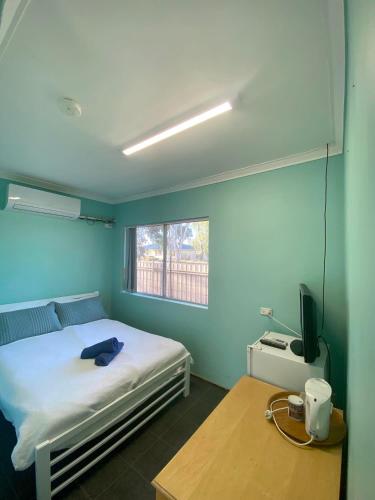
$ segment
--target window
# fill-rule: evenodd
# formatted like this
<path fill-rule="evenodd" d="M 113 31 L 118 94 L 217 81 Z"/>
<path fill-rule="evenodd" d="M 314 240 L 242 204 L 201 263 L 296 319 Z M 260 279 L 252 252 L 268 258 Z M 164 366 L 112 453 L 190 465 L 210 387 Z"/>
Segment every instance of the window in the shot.
<path fill-rule="evenodd" d="M 161 224 L 137 226 L 126 230 L 125 245 L 125 288 L 130 291 L 181 301 L 205 305 L 208 305 L 208 265 L 209 221 L 204 219 Z"/>

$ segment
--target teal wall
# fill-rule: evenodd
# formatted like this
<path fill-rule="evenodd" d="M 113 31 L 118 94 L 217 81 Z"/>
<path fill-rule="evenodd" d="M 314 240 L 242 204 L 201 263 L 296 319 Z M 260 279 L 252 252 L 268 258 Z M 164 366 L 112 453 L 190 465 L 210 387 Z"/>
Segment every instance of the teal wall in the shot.
<path fill-rule="evenodd" d="M 0 304 L 87 292 L 97 290 L 102 293 L 106 306 L 110 308 L 112 252 L 114 231 L 104 228 L 102 224 L 90 225 L 81 221 L 72 221 L 34 214 L 0 211 Z M 114 209 L 111 205 L 83 199 L 81 213 L 91 215 L 111 215 Z M 8 181 L 0 179 L 0 200 L 4 198 Z"/>
<path fill-rule="evenodd" d="M 209 186 L 122 204 L 116 210 L 117 223 L 115 237 L 113 308 L 115 317 L 143 329 L 180 340 L 191 350 L 195 363 L 193 372 L 228 388 L 246 371 L 246 345 L 256 339 L 267 329 L 281 329 L 259 314 L 260 305 L 273 307 L 275 316 L 295 329 L 299 327 L 298 283 L 304 282 L 312 289 L 320 308 L 323 248 L 323 218 L 324 160 L 286 168 Z M 151 223 L 197 217 L 210 216 L 210 243 L 209 304 L 208 309 L 122 293 L 123 234 L 125 225 Z M 329 176 L 327 290 L 327 337 L 332 346 L 334 388 L 337 392 L 339 405 L 344 403 L 346 368 L 346 334 L 344 256 L 344 183 L 343 156 L 330 158 Z"/>
<path fill-rule="evenodd" d="M 375 0 L 348 0 L 347 5 L 348 61 L 346 135 L 345 167 L 346 173 L 347 261 L 349 319 L 348 323 L 349 339 L 348 355 L 349 359 L 348 383 L 349 439 L 348 500 L 369 500 L 375 497 L 375 478 L 374 471 L 375 441 L 373 425 L 375 412 L 375 394 L 374 389 L 375 367 L 374 302 L 375 264 L 375 199 L 374 194 L 375 174 Z"/>

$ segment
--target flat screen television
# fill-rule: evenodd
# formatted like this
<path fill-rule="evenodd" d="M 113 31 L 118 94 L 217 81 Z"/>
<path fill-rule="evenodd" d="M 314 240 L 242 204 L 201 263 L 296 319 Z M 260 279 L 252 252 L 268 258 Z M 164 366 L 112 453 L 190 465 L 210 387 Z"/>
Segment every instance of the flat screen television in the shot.
<path fill-rule="evenodd" d="M 306 285 L 300 283 L 299 287 L 300 305 L 300 320 L 302 340 L 296 339 L 291 342 L 290 347 L 293 353 L 300 356 L 304 356 L 305 363 L 313 363 L 320 354 L 316 322 L 316 310 L 315 303 L 311 294 Z"/>

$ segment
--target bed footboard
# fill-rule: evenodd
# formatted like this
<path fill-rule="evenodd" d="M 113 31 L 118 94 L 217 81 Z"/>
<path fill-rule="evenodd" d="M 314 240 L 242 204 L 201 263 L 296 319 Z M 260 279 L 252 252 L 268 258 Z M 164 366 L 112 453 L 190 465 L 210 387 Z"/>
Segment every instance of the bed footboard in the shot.
<path fill-rule="evenodd" d="M 35 465 L 37 500 L 49 500 L 83 474 L 121 444 L 175 399 L 182 394 L 187 397 L 190 391 L 190 354 L 186 356 L 136 388 L 117 399 L 81 422 L 59 435 L 38 445 L 35 450 Z M 64 450 L 59 452 L 51 451 L 57 449 Z"/>

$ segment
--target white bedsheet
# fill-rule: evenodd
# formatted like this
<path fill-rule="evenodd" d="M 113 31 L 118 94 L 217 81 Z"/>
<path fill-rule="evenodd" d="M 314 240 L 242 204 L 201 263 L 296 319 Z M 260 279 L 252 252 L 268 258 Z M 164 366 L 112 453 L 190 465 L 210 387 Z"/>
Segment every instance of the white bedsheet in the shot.
<path fill-rule="evenodd" d="M 164 369 L 185 356 L 187 352 L 182 343 L 141 331 L 116 321 L 104 319 L 86 324 L 67 327 L 64 330 L 22 340 L 0 347 L 0 408 L 6 417 L 15 427 L 18 440 L 12 454 L 12 461 L 16 470 L 23 470 L 33 463 L 35 446 L 48 438 L 52 438 Z M 111 337 L 115 337 L 124 342 L 124 348 L 108 367 L 96 367 L 93 360 L 80 360 L 80 354 L 83 348 Z"/>

